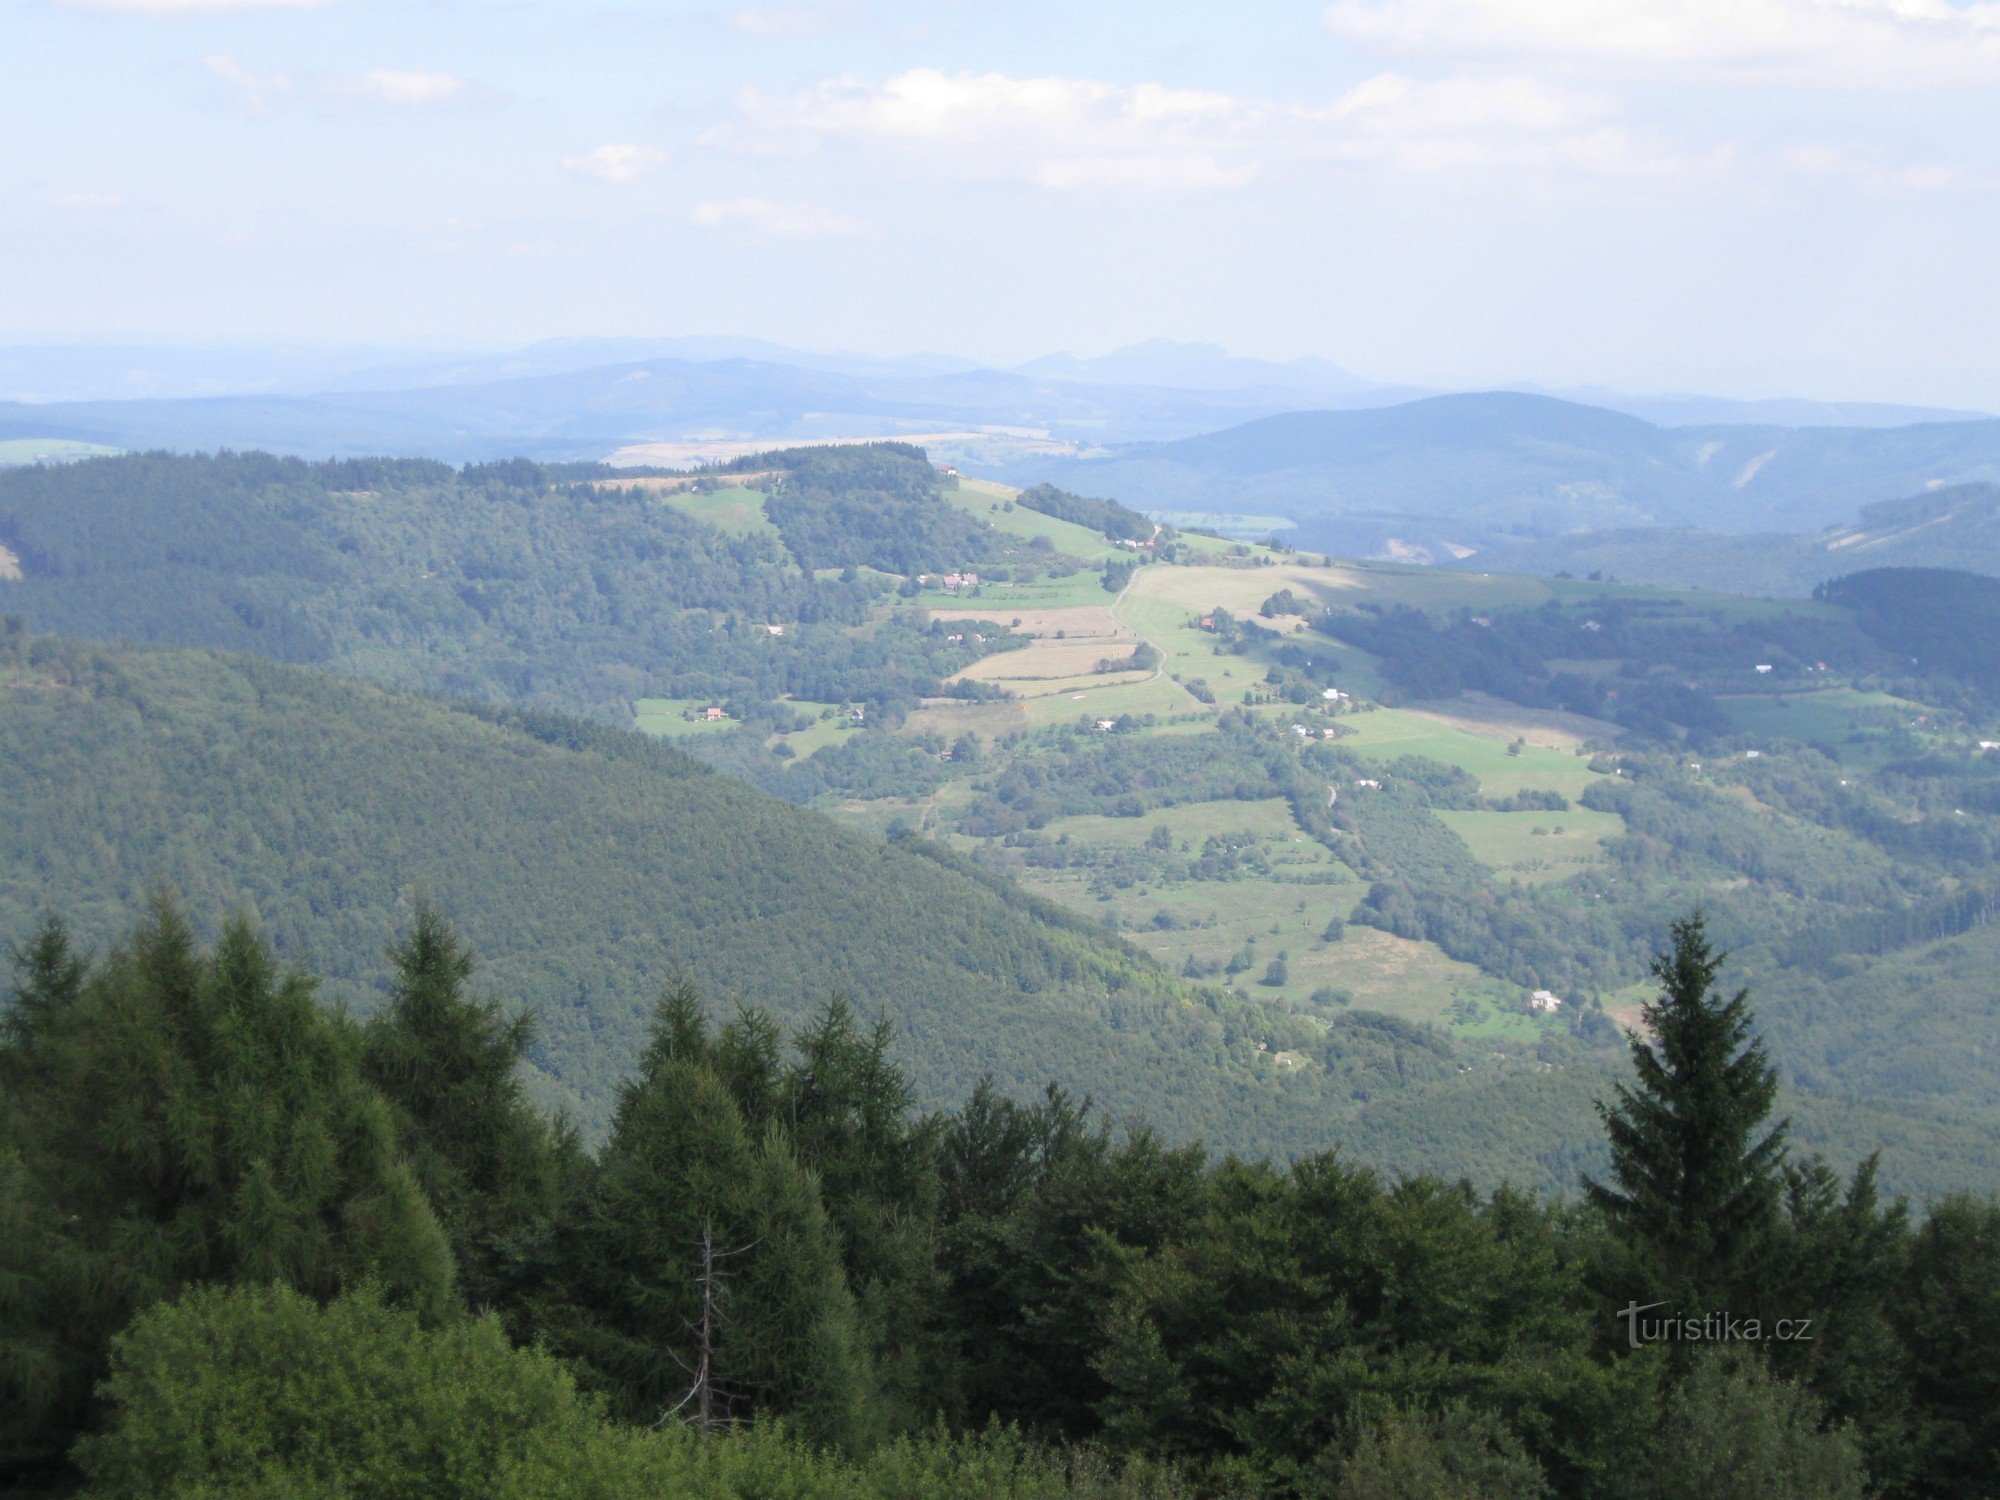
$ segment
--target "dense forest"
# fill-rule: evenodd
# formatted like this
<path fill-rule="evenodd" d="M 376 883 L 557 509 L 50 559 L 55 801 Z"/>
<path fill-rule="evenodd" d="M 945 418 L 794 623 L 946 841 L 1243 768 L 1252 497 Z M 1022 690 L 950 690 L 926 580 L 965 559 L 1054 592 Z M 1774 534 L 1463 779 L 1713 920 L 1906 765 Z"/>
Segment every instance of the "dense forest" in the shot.
<path fill-rule="evenodd" d="M 471 954 L 437 909 L 420 905 L 391 951 L 387 1003 L 362 1024 L 326 1009 L 242 918 L 204 947 L 175 903 L 160 899 L 131 935 L 92 958 L 51 917 L 19 950 L 0 1045 L 0 1472 L 11 1489 L 143 1494 L 922 1496 L 1734 1497 L 1987 1496 L 2000 1457 L 2000 1207 L 1960 1196 L 1913 1210 L 1878 1193 L 1872 1161 L 1837 1167 L 1792 1147 L 1747 997 L 1725 987 L 1699 919 L 1677 924 L 1624 1083 L 1601 1096 L 1608 1162 L 1574 1206 L 1424 1177 L 1384 1178 L 1337 1154 L 1283 1166 L 1171 1146 L 1057 1090 L 1025 1101 L 983 1084 L 957 1110 L 925 1114 L 883 1028 L 835 1001 L 792 1028 L 753 1008 L 718 1026 L 684 982 L 665 987 L 603 1145 L 589 1151 L 525 1099 L 517 1072 L 532 1026 L 470 988 Z"/>
<path fill-rule="evenodd" d="M 1296 1147 L 1325 1134 L 1326 1106 L 1311 1091 L 1259 1077 L 1252 1064 L 1257 1018 L 1174 982 L 1112 938 L 912 840 L 883 844 L 761 795 L 645 737 L 562 717 L 446 707 L 251 658 L 83 646 L 14 631 L 0 638 L 0 917 L 7 941 L 26 934 L 40 911 L 59 906 L 91 941 L 110 938 L 161 880 L 210 906 L 253 912 L 285 956 L 315 965 L 340 997 L 366 1009 L 380 999 L 371 949 L 420 892 L 449 903 L 487 956 L 496 980 L 534 1006 L 541 1027 L 531 1055 L 544 1094 L 596 1129 L 641 1047 L 648 995 L 672 973 L 696 975 L 715 995 L 769 1001 L 787 1017 L 833 992 L 896 1016 L 902 1055 L 944 1099 L 991 1072 L 1018 1088 L 1053 1077 L 1093 1089 L 1115 1112 L 1140 1111 L 1180 1132 L 1248 1145 L 1265 1129 Z"/>
<path fill-rule="evenodd" d="M 1017 1091 L 1049 1078 L 1095 1096 L 1114 1119 L 1143 1114 L 1174 1139 L 1287 1156 L 1346 1141 L 1373 1162 L 1559 1190 L 1588 1159 L 1593 1129 L 1581 1090 L 1606 1076 L 1616 1029 L 1583 998 L 1551 1034 L 1504 1060 L 1442 1032 L 1343 1005 L 1316 1023 L 1258 995 L 1224 994 L 1222 972 L 1174 976 L 1091 922 L 1022 891 L 1006 872 L 1085 857 L 1036 831 L 1065 810 L 1138 817 L 1196 796 L 1268 798 L 1289 788 L 1310 826 L 1368 875 L 1369 884 L 1291 888 L 1341 917 L 1424 933 L 1531 978 L 1617 984 L 1635 976 L 1677 903 L 1699 899 L 1747 848 L 1767 864 L 1713 920 L 1785 1002 L 1771 1017 L 1789 1080 L 1843 1109 L 1788 1095 L 1816 1148 L 1847 1156 L 1891 1143 L 1888 1178 L 1908 1192 L 1995 1181 L 1992 1057 L 1951 1047 L 1952 1026 L 1988 1024 L 1993 992 L 1947 955 L 1898 957 L 1900 979 L 1869 977 L 1888 914 L 1938 922 L 1897 894 L 1914 872 L 1760 834 L 1726 798 L 1639 763 L 1615 785 L 1636 825 L 1608 900 L 1580 904 L 1551 886 L 1493 887 L 1429 808 L 1477 804 L 1461 773 L 1411 757 L 1377 763 L 1329 742 L 1299 754 L 1240 714 L 1205 735 L 1150 737 L 1063 731 L 988 768 L 959 816 L 985 836 L 967 857 L 923 837 L 875 840 L 764 796 L 646 737 L 561 716 L 418 700 L 255 658 L 85 645 L 14 631 L 0 649 L 0 940 L 19 940 L 48 908 L 64 910 L 84 941 L 106 943 L 163 880 L 208 910 L 251 912 L 282 956 L 320 972 L 328 995 L 366 1014 L 383 1000 L 372 948 L 422 894 L 448 904 L 487 960 L 489 980 L 538 1016 L 529 1083 L 537 1100 L 565 1109 L 594 1138 L 608 1127 L 615 1090 L 642 1050 L 648 995 L 674 973 L 693 975 L 712 996 L 768 1006 L 790 1024 L 831 993 L 897 1022 L 897 1054 L 934 1106 L 961 1098 L 985 1072 Z M 1186 850 L 1139 843 L 1092 873 L 1106 888 L 1169 877 L 1225 891 L 1253 857 L 1224 836 Z M 848 775 L 878 778 L 939 770 L 935 756 L 897 735 L 851 736 Z M 1362 770 L 1391 778 L 1381 795 L 1324 806 L 1325 781 Z M 1667 837 L 1723 842 L 1702 859 L 1669 855 Z M 1278 1072 L 1269 1058 L 1288 1049 L 1313 1066 Z M 1794 942 L 1783 964 L 1767 957 L 1772 939 Z M 1970 914 L 1962 943 L 1988 940 Z"/>
<path fill-rule="evenodd" d="M 770 499 L 779 534 L 727 535 L 598 466 L 510 462 L 453 468 L 422 460 L 351 460 L 315 464 L 261 454 L 137 455 L 66 466 L 0 470 L 0 542 L 20 560 L 22 579 L 0 584 L 0 609 L 58 633 L 252 651 L 405 688 L 623 717 L 636 698 L 702 696 L 758 703 L 792 697 L 908 705 L 1004 641 L 973 642 L 904 626 L 859 638 L 847 632 L 893 582 L 855 567 L 944 570 L 1008 557 L 1027 570 L 1080 566 L 998 534 L 940 499 L 941 478 L 919 451 L 895 444 L 768 455 L 794 464 Z"/>
<path fill-rule="evenodd" d="M 1043 482 L 1024 489 L 1015 498 L 1014 503 L 1031 510 L 1098 531 L 1111 540 L 1150 541 L 1160 529 L 1150 518 L 1112 499 L 1076 495 Z"/>

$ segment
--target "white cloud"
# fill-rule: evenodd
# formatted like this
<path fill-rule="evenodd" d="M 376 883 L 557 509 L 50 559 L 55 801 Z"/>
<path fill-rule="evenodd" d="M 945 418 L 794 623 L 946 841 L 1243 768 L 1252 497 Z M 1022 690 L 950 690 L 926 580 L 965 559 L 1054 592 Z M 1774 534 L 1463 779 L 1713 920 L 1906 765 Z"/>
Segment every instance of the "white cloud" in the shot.
<path fill-rule="evenodd" d="M 632 182 L 664 166 L 668 160 L 668 153 L 658 148 L 630 143 L 608 143 L 566 159 L 564 165 L 569 170 L 607 183 L 620 184 Z"/>
<path fill-rule="evenodd" d="M 785 205 L 758 198 L 745 197 L 721 202 L 702 203 L 693 209 L 689 220 L 697 226 L 708 228 L 739 227 L 764 236 L 788 239 L 847 237 L 868 233 L 868 227 L 863 221 L 838 213 L 806 207 Z"/>
<path fill-rule="evenodd" d="M 121 195 L 78 191 L 72 191 L 53 195 L 49 200 L 50 206 L 79 211 L 99 211 L 115 209 L 123 206 L 124 200 Z"/>
<path fill-rule="evenodd" d="M 1918 87 L 2000 77 L 2000 0 L 1959 4 L 1946 0 L 1334 0 L 1325 13 L 1327 25 L 1342 37 L 1415 54 L 1549 60 L 1627 67 L 1674 66 L 1806 82 Z"/>
<path fill-rule="evenodd" d="M 206 56 L 202 62 L 210 76 L 225 88 L 241 106 L 256 114 L 268 113 L 280 105 L 291 101 L 297 92 L 290 74 L 282 72 L 260 74 L 252 71 L 231 55 L 218 53 Z"/>
<path fill-rule="evenodd" d="M 1603 173 L 1676 170 L 1692 164 L 1691 158 L 1617 127 L 1611 100 L 1520 78 L 1454 78 L 1428 82 L 1385 73 L 1320 106 L 1276 103 L 1199 90 L 1052 77 L 1020 79 L 996 73 L 952 75 L 918 68 L 873 86 L 842 77 L 783 99 L 747 92 L 734 122 L 709 132 L 707 141 L 762 152 L 808 151 L 838 141 L 914 153 L 951 172 L 977 177 L 1026 180 L 1049 188 L 1212 189 L 1239 185 L 1277 161 L 1343 160 L 1420 170 L 1502 165 L 1561 166 Z"/>
<path fill-rule="evenodd" d="M 330 78 L 324 86 L 335 95 L 359 101 L 411 108 L 429 108 L 466 101 L 469 93 L 467 82 L 458 76 L 441 72 L 374 69 L 350 79 Z"/>
<path fill-rule="evenodd" d="M 1773 162 L 1779 170 L 1798 176 L 1847 182 L 1872 192 L 1922 193 L 1993 186 L 1993 182 L 1976 179 L 1957 168 L 1936 164 L 1898 163 L 1884 159 L 1880 154 L 1841 146 L 1811 145 L 1787 149 L 1778 153 Z"/>
<path fill-rule="evenodd" d="M 449 73 L 420 70 L 373 69 L 357 74 L 320 74 L 300 78 L 282 70 L 265 74 L 254 71 L 229 54 L 216 53 L 203 58 L 204 68 L 240 105 L 254 113 L 267 114 L 292 103 L 305 102 L 324 109 L 376 106 L 400 109 L 430 109 L 471 103 L 493 97 L 471 87 L 464 79 Z"/>

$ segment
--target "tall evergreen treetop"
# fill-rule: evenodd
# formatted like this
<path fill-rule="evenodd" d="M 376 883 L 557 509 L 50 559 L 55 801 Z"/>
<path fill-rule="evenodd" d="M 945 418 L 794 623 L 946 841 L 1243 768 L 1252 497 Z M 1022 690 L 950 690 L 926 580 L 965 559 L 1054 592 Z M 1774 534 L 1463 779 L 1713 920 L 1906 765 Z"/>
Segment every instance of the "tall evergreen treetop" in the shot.
<path fill-rule="evenodd" d="M 444 1317 L 451 1305 L 453 1262 L 429 1205 L 398 1153 L 387 1108 L 360 1075 L 353 1031 L 318 1007 L 310 978 L 282 969 L 244 920 L 231 920 L 215 948 L 204 951 L 175 901 L 162 895 L 128 942 L 83 970 L 51 927 L 23 954 L 19 990 L 0 1052 L 0 1136 L 10 1149 L 0 1168 L 0 1489 L 14 1476 L 57 1460 L 90 1419 L 110 1337 L 139 1310 L 194 1283 L 281 1283 L 320 1299 L 369 1282 L 428 1316 Z"/>
<path fill-rule="evenodd" d="M 1630 1038 L 1637 1088 L 1618 1085 L 1616 1105 L 1597 1104 L 1609 1137 L 1614 1187 L 1585 1179 L 1587 1197 L 1647 1257 L 1666 1287 L 1687 1291 L 1724 1289 L 1771 1226 L 1781 1190 L 1787 1121 L 1756 1138 L 1776 1099 L 1777 1079 L 1762 1042 L 1754 1037 L 1747 988 L 1725 998 L 1715 988 L 1724 959 L 1709 943 L 1700 912 L 1671 928 L 1672 948 L 1651 964 L 1662 993 L 1642 1010 L 1646 1030 Z"/>
<path fill-rule="evenodd" d="M 395 1108 L 401 1142 L 454 1246 L 466 1297 L 477 1305 L 494 1301 L 500 1243 L 553 1208 L 564 1144 L 525 1098 L 518 1067 L 533 1035 L 533 1017 L 525 1012 L 508 1018 L 497 1004 L 467 993 L 474 961 L 442 912 L 424 901 L 406 938 L 389 950 L 397 975 L 391 1003 L 366 1027 L 364 1053 L 365 1073 Z"/>

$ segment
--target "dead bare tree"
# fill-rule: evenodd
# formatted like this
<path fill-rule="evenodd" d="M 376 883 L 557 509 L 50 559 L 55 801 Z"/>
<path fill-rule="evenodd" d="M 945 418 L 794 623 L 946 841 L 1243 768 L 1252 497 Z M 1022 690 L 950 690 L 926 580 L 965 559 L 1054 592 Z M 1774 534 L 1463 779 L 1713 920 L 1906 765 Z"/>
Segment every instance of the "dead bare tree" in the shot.
<path fill-rule="evenodd" d="M 729 1275 L 720 1263 L 753 1250 L 761 1241 L 718 1252 L 715 1247 L 712 1223 L 704 1221 L 699 1246 L 700 1269 L 696 1278 L 702 1304 L 695 1322 L 683 1324 L 695 1340 L 695 1359 L 692 1366 L 669 1348 L 668 1355 L 690 1376 L 691 1382 L 683 1396 L 653 1423 L 660 1427 L 693 1406 L 693 1411 L 684 1419 L 704 1435 L 733 1424 L 733 1398 L 713 1377 L 713 1357 L 719 1334 L 729 1319 L 726 1311 Z M 723 1412 L 717 1414 L 718 1400 Z"/>

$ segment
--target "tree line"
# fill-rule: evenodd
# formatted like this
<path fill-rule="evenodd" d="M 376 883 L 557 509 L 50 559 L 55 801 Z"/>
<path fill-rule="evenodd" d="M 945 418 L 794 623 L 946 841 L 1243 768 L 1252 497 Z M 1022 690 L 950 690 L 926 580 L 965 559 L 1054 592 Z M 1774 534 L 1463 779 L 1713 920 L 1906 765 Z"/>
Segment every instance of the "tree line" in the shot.
<path fill-rule="evenodd" d="M 1601 1104 L 1613 1168 L 1574 1202 L 1375 1173 L 1332 1152 L 1281 1164 L 1221 1157 L 1107 1121 L 1060 1091 L 1021 1101 L 984 1084 L 956 1109 L 923 1114 L 880 1026 L 836 1000 L 791 1033 L 752 1007 L 718 1023 L 687 984 L 669 986 L 601 1148 L 530 1108 L 517 1077 L 530 1026 L 472 990 L 472 958 L 441 913 L 424 907 L 393 950 L 390 1000 L 365 1022 L 323 1008 L 242 919 L 204 946 L 173 899 L 160 897 L 127 941 L 95 959 L 77 953 L 53 918 L 21 950 L 0 1042 L 0 1474 L 17 1488 L 83 1486 L 88 1494 L 633 1495 L 1983 1496 L 2000 1459 L 2000 1204 L 1959 1197 L 1917 1217 L 1875 1192 L 1871 1161 L 1846 1178 L 1790 1150 L 1746 994 L 1727 992 L 1700 918 L 1677 924 L 1625 1085 Z"/>

